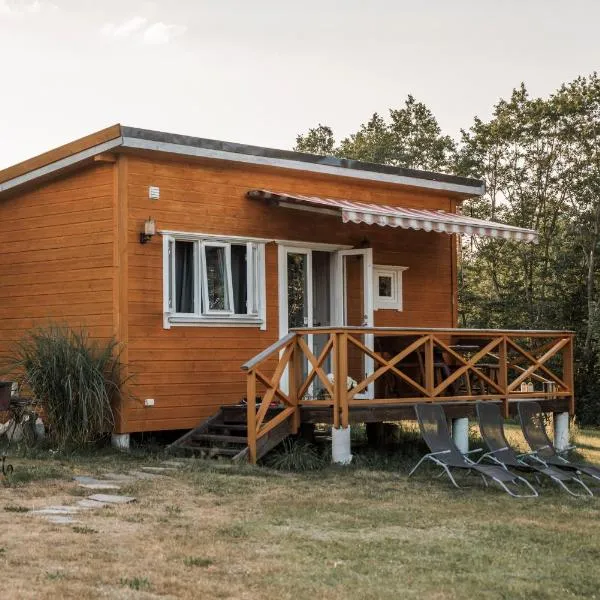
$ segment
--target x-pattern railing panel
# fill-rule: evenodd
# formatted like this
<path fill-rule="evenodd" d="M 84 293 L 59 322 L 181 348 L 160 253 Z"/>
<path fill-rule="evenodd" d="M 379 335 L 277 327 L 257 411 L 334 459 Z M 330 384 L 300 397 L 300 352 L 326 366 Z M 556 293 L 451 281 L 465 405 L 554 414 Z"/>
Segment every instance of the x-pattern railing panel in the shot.
<path fill-rule="evenodd" d="M 523 382 L 537 371 L 541 371 L 564 390 L 568 389 L 566 382 L 545 366 L 546 362 L 572 341 L 568 338 L 563 338 L 543 346 L 544 354 L 537 358 L 514 341 L 510 339 L 506 340 L 508 344 L 525 358 L 531 365 L 524 368 L 523 372 L 513 381 L 508 385 L 508 391 L 513 391 Z"/>
<path fill-rule="evenodd" d="M 303 384 L 298 392 L 298 397 L 302 399 L 310 387 L 316 377 L 318 377 L 324 387 L 332 398 L 334 394 L 333 386 L 322 368 L 324 362 L 330 354 L 333 347 L 333 338 L 331 335 L 321 351 L 318 358 L 313 354 L 308 345 L 302 337 L 298 337 L 298 344 L 303 353 L 306 357 L 312 368 Z"/>
<path fill-rule="evenodd" d="M 348 336 L 348 341 L 361 350 L 382 366 L 373 373 L 358 383 L 356 387 L 349 391 L 348 397 L 350 401 L 359 393 L 367 388 L 370 384 L 374 382 L 387 372 L 391 371 L 412 387 L 421 393 L 425 396 L 429 396 L 428 391 L 405 373 L 398 369 L 395 365 L 408 356 L 419 349 L 429 340 L 429 336 L 425 336 L 417 340 L 404 349 L 390 360 L 386 360 L 381 354 L 376 353 L 352 336 Z"/>
<path fill-rule="evenodd" d="M 434 339 L 435 344 L 444 350 L 457 361 L 462 365 L 443 381 L 434 389 L 434 396 L 438 396 L 453 383 L 470 372 L 478 377 L 499 393 L 503 392 L 501 386 L 495 382 L 478 368 L 476 364 L 484 358 L 502 343 L 502 338 L 496 339 L 490 342 L 470 358 L 466 358 L 454 350 L 437 338 Z"/>
<path fill-rule="evenodd" d="M 281 379 L 284 372 L 289 363 L 294 348 L 294 344 L 290 344 L 285 349 L 272 377 L 269 381 L 257 368 L 256 375 L 267 388 L 256 417 L 256 428 L 258 434 L 267 412 L 276 395 L 280 397 L 286 404 L 289 404 L 289 397 L 280 388 Z"/>

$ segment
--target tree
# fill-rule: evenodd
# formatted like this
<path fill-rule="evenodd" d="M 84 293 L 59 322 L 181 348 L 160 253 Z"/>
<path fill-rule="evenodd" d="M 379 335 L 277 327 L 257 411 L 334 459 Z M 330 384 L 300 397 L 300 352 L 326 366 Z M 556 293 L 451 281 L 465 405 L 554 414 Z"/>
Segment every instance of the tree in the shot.
<path fill-rule="evenodd" d="M 486 183 L 486 196 L 465 202 L 462 211 L 473 216 L 533 229 L 539 232 L 538 245 L 484 238 L 463 238 L 459 286 L 460 324 L 471 327 L 530 329 L 572 329 L 576 331 L 576 381 L 578 413 L 583 422 L 600 424 L 600 80 L 595 73 L 565 84 L 547 98 L 532 98 L 523 84 L 495 105 L 490 120 L 475 119 L 471 127 L 462 131 L 459 143 L 442 134 L 435 117 L 427 107 L 410 96 L 401 108 L 391 111 L 387 121 L 376 113 L 353 134 L 336 144 L 332 129 L 322 125 L 297 138 L 297 149 L 406 167 L 447 171 L 483 178 Z"/>
<path fill-rule="evenodd" d="M 565 85 L 546 99 L 531 99 L 524 85 L 514 91 L 509 101 L 498 102 L 488 123 L 477 120 L 463 136 L 457 168 L 463 174 L 480 174 L 486 180 L 488 192 L 484 200 L 466 204 L 465 208 L 474 214 L 537 230 L 540 235 L 540 245 L 532 246 L 493 240 L 470 240 L 464 249 L 460 289 L 463 323 L 488 327 L 491 323 L 518 328 L 567 328 L 576 330 L 578 411 L 583 421 L 600 423 L 600 385 L 596 383 L 600 374 L 600 315 L 598 294 L 600 227 L 600 81 L 594 73 Z"/>
<path fill-rule="evenodd" d="M 487 124 L 477 119 L 469 131 L 464 131 L 457 167 L 462 174 L 477 174 L 485 179 L 487 186 L 487 197 L 474 203 L 465 203 L 464 209 L 478 216 L 533 229 L 539 232 L 539 245 L 477 238 L 469 240 L 465 251 L 463 264 L 472 277 L 462 278 L 463 292 L 469 294 L 464 284 L 477 286 L 478 301 L 471 295 L 469 303 L 464 303 L 465 315 L 479 303 L 478 310 L 484 319 L 493 318 L 490 311 L 503 321 L 505 327 L 534 328 L 563 325 L 560 313 L 561 300 L 556 288 L 556 262 L 563 249 L 568 203 L 568 189 L 565 184 L 569 168 L 569 148 L 562 135 L 552 104 L 542 100 L 531 98 L 523 85 L 515 90 L 508 101 L 501 100 L 494 109 L 492 118 Z"/>
<path fill-rule="evenodd" d="M 334 135 L 332 129 L 325 125 L 320 124 L 315 128 L 309 129 L 308 133 L 304 135 L 298 135 L 296 139 L 296 145 L 294 149 L 299 152 L 311 153 L 321 155 L 335 155 L 335 150 L 334 148 L 335 144 Z"/>
<path fill-rule="evenodd" d="M 402 108 L 390 110 L 389 122 L 376 113 L 354 133 L 344 139 L 337 145 L 331 128 L 321 124 L 305 133 L 297 136 L 295 150 L 319 154 L 327 154 L 352 159 L 410 168 L 440 171 L 450 170 L 454 162 L 455 144 L 450 136 L 443 135 L 438 123 L 430 109 L 425 104 L 416 101 L 414 97 L 409 95 Z"/>

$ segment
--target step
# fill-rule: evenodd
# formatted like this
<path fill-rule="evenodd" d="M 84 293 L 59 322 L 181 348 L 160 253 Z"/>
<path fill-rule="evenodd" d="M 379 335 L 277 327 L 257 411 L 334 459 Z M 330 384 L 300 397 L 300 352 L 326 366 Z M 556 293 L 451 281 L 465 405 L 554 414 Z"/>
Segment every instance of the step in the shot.
<path fill-rule="evenodd" d="M 230 443 L 239 443 L 246 444 L 248 439 L 244 436 L 232 436 L 213 434 L 197 434 L 192 436 L 193 441 L 213 442 Z"/>
<path fill-rule="evenodd" d="M 223 421 L 225 424 L 229 422 L 232 423 L 246 423 L 247 415 L 247 407 L 244 405 L 221 405 L 221 411 L 223 415 Z M 267 411 L 267 420 L 279 414 L 284 409 L 281 407 L 270 407 Z"/>
<path fill-rule="evenodd" d="M 241 452 L 244 448 L 222 448 L 190 444 L 185 447 L 187 450 L 191 450 L 195 452 L 202 452 L 207 454 L 211 456 L 216 456 L 220 455 L 225 456 L 235 456 Z"/>
<path fill-rule="evenodd" d="M 218 429 L 234 431 L 240 431 L 247 432 L 247 424 L 231 423 L 230 424 L 224 423 L 217 424 L 211 424 L 208 429 Z"/>

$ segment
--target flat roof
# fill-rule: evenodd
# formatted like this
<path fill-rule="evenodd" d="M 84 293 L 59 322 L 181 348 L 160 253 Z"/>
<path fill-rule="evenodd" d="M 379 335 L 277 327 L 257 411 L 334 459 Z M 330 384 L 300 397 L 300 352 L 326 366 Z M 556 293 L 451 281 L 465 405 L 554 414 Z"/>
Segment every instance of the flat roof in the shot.
<path fill-rule="evenodd" d="M 465 197 L 482 195 L 486 189 L 483 180 L 446 174 L 339 158 L 189 136 L 126 126 L 117 124 L 8 168 L 0 171 L 0 193 L 82 162 L 92 160 L 94 156 L 108 151 L 117 152 L 121 149 L 152 151 L 194 157 L 265 165 L 280 168 L 314 172 L 415 187 L 461 195 Z"/>

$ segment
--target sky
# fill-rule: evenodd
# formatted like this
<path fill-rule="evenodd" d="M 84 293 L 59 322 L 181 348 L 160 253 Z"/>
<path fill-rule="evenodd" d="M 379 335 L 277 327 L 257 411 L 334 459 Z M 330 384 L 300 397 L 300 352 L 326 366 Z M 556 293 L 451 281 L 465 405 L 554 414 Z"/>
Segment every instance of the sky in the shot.
<path fill-rule="evenodd" d="M 100 0 L 0 0 L 0 169 L 117 122 L 136 127 L 286 149 L 294 148 L 296 135 L 321 122 L 332 127 L 338 139 L 354 131 L 375 112 L 386 114 L 412 94 L 431 108 L 445 133 L 455 136 L 477 117 L 488 118 L 495 103 L 524 81 L 533 95 L 548 95 L 562 83 L 600 68 L 600 3 L 595 0 L 329 0 Z"/>

